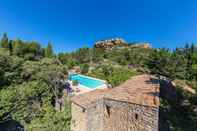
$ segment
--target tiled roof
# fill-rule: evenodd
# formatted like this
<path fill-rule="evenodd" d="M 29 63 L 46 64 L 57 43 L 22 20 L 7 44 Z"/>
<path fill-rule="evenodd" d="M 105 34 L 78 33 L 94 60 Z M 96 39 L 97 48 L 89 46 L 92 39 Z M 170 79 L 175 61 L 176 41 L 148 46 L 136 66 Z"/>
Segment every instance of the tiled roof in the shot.
<path fill-rule="evenodd" d="M 71 101 L 78 105 L 79 105 L 85 108 L 92 103 L 93 103 L 98 100 L 103 98 L 104 94 L 106 94 L 106 92 L 110 89 L 97 89 L 83 94 L 77 95 L 71 98 Z"/>
<path fill-rule="evenodd" d="M 150 75 L 145 75 L 147 74 L 143 75 L 136 76 L 130 79 L 124 83 L 119 86 L 112 89 L 99 89 L 86 93 L 76 96 L 72 97 L 71 100 L 71 101 L 85 108 L 89 106 L 90 104 L 95 102 L 100 99 L 110 99 L 132 103 L 138 104 L 146 106 L 150 106 L 157 107 L 159 106 L 159 85 L 158 80 L 154 77 Z"/>

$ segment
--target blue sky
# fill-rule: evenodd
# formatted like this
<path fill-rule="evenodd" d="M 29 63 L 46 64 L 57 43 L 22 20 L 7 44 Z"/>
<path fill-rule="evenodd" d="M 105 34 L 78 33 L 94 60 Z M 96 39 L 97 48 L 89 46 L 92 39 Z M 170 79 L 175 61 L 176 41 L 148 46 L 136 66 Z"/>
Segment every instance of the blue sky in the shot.
<path fill-rule="evenodd" d="M 50 41 L 52 41 L 55 52 L 71 51 L 81 47 L 87 46 L 91 47 L 95 41 L 108 38 L 120 37 L 128 41 L 142 41 L 151 42 L 153 47 L 163 47 L 174 48 L 178 46 L 182 46 L 187 42 L 192 42 L 197 43 L 197 0 L 0 0 L 0 35 L 1 37 L 3 32 L 7 32 L 9 37 L 13 39 L 18 38 L 25 40 L 35 40 L 41 43 L 45 46 Z"/>

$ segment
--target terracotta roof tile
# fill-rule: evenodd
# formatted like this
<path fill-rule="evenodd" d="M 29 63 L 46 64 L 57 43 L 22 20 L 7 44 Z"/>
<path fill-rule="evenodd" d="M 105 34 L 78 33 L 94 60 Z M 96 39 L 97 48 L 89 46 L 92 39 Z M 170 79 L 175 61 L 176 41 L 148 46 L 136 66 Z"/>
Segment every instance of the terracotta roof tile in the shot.
<path fill-rule="evenodd" d="M 71 101 L 85 108 L 92 103 L 96 102 L 97 100 L 105 98 L 110 99 L 138 104 L 147 106 L 151 106 L 158 107 L 159 105 L 159 87 L 158 80 L 154 77 L 150 75 L 145 75 L 140 75 L 132 78 L 127 81 L 119 86 L 112 89 L 99 89 L 83 94 L 71 98 Z"/>
<path fill-rule="evenodd" d="M 97 89 L 83 94 L 77 95 L 71 98 L 71 101 L 85 108 L 92 103 L 93 103 L 98 100 L 103 98 L 104 94 L 106 94 L 106 92 L 110 89 Z"/>

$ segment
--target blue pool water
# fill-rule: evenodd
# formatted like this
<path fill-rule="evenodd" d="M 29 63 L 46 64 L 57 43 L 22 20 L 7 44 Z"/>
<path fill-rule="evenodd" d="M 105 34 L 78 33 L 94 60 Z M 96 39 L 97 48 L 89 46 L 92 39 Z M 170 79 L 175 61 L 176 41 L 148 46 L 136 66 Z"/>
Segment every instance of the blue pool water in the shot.
<path fill-rule="evenodd" d="M 73 74 L 69 76 L 69 79 L 72 81 L 76 80 L 77 81 L 78 81 L 80 85 L 87 87 L 91 89 L 94 89 L 99 87 L 105 84 L 104 81 L 92 78 L 93 77 L 90 77 L 78 74 Z"/>

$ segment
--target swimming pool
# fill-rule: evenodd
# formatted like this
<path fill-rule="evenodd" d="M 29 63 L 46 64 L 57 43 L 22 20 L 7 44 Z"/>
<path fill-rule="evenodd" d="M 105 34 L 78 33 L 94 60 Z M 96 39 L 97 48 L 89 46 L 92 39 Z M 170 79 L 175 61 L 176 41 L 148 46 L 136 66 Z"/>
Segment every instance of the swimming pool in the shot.
<path fill-rule="evenodd" d="M 95 89 L 100 88 L 106 86 L 105 81 L 101 80 L 91 77 L 79 74 L 71 74 L 70 76 L 69 74 L 69 78 L 71 81 L 75 81 L 75 80 L 79 82 L 79 86 L 80 84 L 83 88 L 84 87 L 91 89 Z"/>

